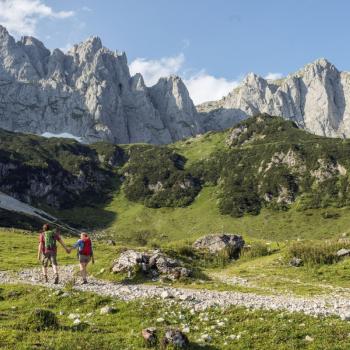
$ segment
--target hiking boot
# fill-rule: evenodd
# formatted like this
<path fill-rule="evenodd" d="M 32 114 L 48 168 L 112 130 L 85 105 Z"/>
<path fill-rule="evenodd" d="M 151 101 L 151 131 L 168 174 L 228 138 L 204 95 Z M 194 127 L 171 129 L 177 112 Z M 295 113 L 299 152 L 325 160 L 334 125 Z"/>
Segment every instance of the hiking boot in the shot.
<path fill-rule="evenodd" d="M 48 283 L 48 279 L 47 275 L 44 275 L 44 282 L 47 283 Z"/>
<path fill-rule="evenodd" d="M 85 285 L 83 284 L 88 284 L 87 280 L 83 280 L 82 284 Z"/>
<path fill-rule="evenodd" d="M 54 281 L 54 284 L 58 284 L 59 282 L 59 277 L 57 274 Z"/>

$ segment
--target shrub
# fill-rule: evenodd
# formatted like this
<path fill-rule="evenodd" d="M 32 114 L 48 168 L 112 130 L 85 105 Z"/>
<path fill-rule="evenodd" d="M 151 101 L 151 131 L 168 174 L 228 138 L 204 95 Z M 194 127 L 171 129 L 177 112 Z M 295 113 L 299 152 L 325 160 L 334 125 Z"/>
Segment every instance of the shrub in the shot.
<path fill-rule="evenodd" d="M 327 211 L 326 211 L 321 214 L 321 216 L 325 219 L 338 219 L 340 216 L 340 214 L 335 212 Z"/>
<path fill-rule="evenodd" d="M 56 316 L 52 311 L 44 309 L 34 309 L 30 314 L 28 318 L 27 323 L 28 327 L 37 331 L 40 331 L 48 329 L 58 329 L 59 325 L 58 321 Z"/>
<path fill-rule="evenodd" d="M 350 204 L 350 182 L 347 176 L 341 175 L 336 169 L 340 165 L 349 171 L 350 164 L 348 156 L 350 149 L 350 143 L 343 144 L 343 141 L 319 137 L 298 129 L 294 123 L 281 118 L 262 115 L 257 118 L 248 118 L 234 127 L 242 131 L 229 142 L 230 146 L 219 150 L 211 154 L 208 158 L 193 164 L 189 170 L 199 178 L 204 186 L 213 184 L 218 186 L 219 209 L 221 214 L 226 214 L 236 217 L 240 217 L 246 214 L 258 214 L 263 206 L 276 210 L 288 210 L 293 201 L 297 201 L 297 207 L 302 210 L 310 208 L 342 207 Z"/>
<path fill-rule="evenodd" d="M 153 235 L 148 231 L 137 231 L 133 236 L 133 241 L 134 239 L 135 243 L 141 246 L 146 246 L 148 242 L 149 238 Z"/>
<path fill-rule="evenodd" d="M 254 242 L 250 245 L 249 249 L 243 249 L 241 255 L 242 257 L 251 258 L 255 258 L 270 255 L 271 253 L 271 251 L 269 247 L 265 244 L 261 242 Z"/>
<path fill-rule="evenodd" d="M 148 207 L 154 208 L 167 207 L 183 207 L 189 205 L 200 191 L 201 187 L 198 179 L 189 172 L 183 169 L 186 159 L 167 147 L 144 145 L 132 146 L 129 150 L 129 160 L 123 169 L 123 173 L 126 179 L 123 186 L 124 192 L 128 200 L 144 203 Z"/>
<path fill-rule="evenodd" d="M 338 250 L 345 247 L 344 243 L 341 243 L 333 241 L 325 241 L 321 242 L 309 241 L 304 241 L 302 242 L 297 242 L 290 245 L 287 250 L 287 258 L 290 259 L 294 257 L 301 259 L 305 265 L 333 264 L 339 261 L 340 258 L 336 254 Z"/>

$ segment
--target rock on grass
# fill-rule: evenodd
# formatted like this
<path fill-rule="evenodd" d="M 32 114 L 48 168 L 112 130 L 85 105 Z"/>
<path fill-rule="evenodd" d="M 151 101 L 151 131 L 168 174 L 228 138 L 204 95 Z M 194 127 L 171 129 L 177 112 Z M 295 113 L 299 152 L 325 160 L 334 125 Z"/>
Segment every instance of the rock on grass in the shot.
<path fill-rule="evenodd" d="M 148 327 L 150 328 L 146 328 L 141 331 L 141 334 L 145 341 L 147 345 L 152 346 L 154 346 L 157 342 L 157 329 L 154 327 Z"/>
<path fill-rule="evenodd" d="M 170 329 L 166 331 L 166 332 L 162 342 L 163 347 L 165 347 L 168 345 L 172 345 L 176 348 L 187 348 L 189 345 L 189 341 L 186 335 L 179 330 L 177 329 Z"/>

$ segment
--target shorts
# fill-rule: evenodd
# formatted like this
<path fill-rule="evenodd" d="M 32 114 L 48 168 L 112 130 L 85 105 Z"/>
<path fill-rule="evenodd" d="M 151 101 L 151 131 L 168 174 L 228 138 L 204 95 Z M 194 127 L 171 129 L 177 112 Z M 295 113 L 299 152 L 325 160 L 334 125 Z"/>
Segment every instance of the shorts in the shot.
<path fill-rule="evenodd" d="M 90 262 L 91 258 L 91 256 L 79 254 L 79 262 L 82 263 L 86 263 L 86 264 Z"/>
<path fill-rule="evenodd" d="M 57 266 L 57 254 L 53 252 L 47 252 L 49 253 L 44 253 L 42 256 L 42 264 L 44 267 L 48 267 L 49 265 L 49 264 Z"/>

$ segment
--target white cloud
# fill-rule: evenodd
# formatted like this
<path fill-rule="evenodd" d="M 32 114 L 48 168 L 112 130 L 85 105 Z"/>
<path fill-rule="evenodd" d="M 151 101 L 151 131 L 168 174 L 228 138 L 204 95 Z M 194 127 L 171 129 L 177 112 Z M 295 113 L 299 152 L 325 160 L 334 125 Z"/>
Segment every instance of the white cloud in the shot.
<path fill-rule="evenodd" d="M 184 80 L 187 87 L 190 95 L 195 104 L 198 104 L 209 101 L 217 100 L 228 94 L 234 88 L 239 85 L 239 81 L 232 80 L 228 80 L 224 78 L 217 78 L 213 76 L 208 74 L 204 71 L 202 71 L 197 74 L 189 78 Z"/>
<path fill-rule="evenodd" d="M 232 89 L 238 85 L 238 81 L 231 81 L 224 78 L 217 78 L 208 74 L 204 70 L 191 74 L 185 73 L 183 68 L 185 61 L 185 57 L 183 53 L 172 57 L 165 57 L 158 60 L 148 60 L 144 58 L 138 58 L 131 63 L 129 68 L 132 75 L 139 73 L 143 75 L 146 85 L 151 86 L 158 82 L 159 78 L 168 76 L 173 74 L 185 76 L 184 81 L 189 91 L 191 97 L 195 104 L 218 99 L 229 93 Z"/>
<path fill-rule="evenodd" d="M 43 18 L 60 19 L 64 19 L 74 15 L 74 11 L 60 11 L 56 12 L 50 7 L 43 3 L 42 0 L 0 0 L 0 23 L 8 29 L 11 33 L 21 35 L 35 35 L 38 20 Z"/>
<path fill-rule="evenodd" d="M 283 76 L 283 74 L 279 73 L 273 73 L 269 72 L 264 78 L 268 80 L 274 80 L 281 79 Z"/>
<path fill-rule="evenodd" d="M 151 86 L 155 84 L 161 77 L 165 77 L 174 74 L 178 74 L 183 65 L 185 61 L 184 55 L 182 53 L 178 55 L 173 57 L 165 57 L 158 60 L 148 60 L 144 58 L 138 58 L 133 61 L 129 66 L 131 74 L 141 73 L 142 74 L 147 85 Z"/>
<path fill-rule="evenodd" d="M 65 53 L 66 53 L 74 46 L 70 43 L 67 43 L 65 46 L 60 48 L 61 51 Z"/>

